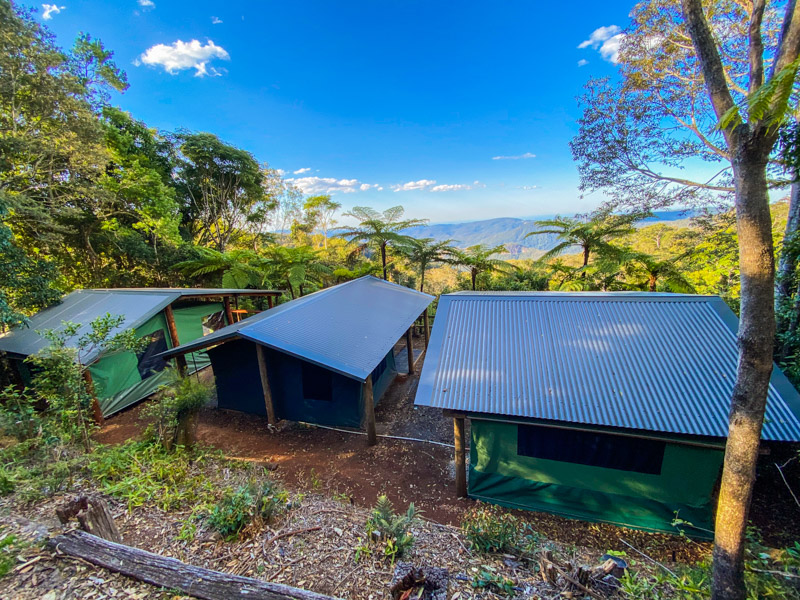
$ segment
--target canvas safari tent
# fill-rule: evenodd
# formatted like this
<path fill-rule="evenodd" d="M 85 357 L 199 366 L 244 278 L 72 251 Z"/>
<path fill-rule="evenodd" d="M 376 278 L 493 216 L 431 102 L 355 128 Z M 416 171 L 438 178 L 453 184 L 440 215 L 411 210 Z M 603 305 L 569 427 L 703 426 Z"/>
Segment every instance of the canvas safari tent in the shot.
<path fill-rule="evenodd" d="M 211 335 L 166 352 L 163 357 L 174 357 L 214 345 L 208 352 L 214 373 L 219 407 L 267 416 L 273 422 L 281 419 L 328 425 L 369 428 L 370 410 L 379 400 L 397 373 L 393 348 L 433 300 L 431 296 L 369 275 L 304 296 L 224 328 Z"/>
<path fill-rule="evenodd" d="M 231 303 L 243 296 L 266 296 L 270 303 L 280 292 L 268 290 L 148 288 L 78 290 L 65 296 L 61 302 L 34 315 L 28 325 L 16 328 L 0 336 L 0 348 L 22 384 L 29 384 L 32 376 L 24 359 L 46 347 L 49 343 L 39 332 L 63 327 L 63 323 L 69 322 L 82 325 L 75 338 L 87 333 L 91 321 L 107 314 L 125 316 L 124 321 L 118 331 L 133 328 L 139 337 L 148 337 L 149 343 L 142 352 L 120 352 L 101 356 L 97 349 L 89 351 L 82 361 L 88 365 L 93 389 L 103 416 L 109 416 L 150 395 L 166 381 L 165 361 L 157 355 L 181 342 L 198 339 L 235 319 Z M 186 368 L 193 372 L 208 366 L 210 362 L 205 352 L 201 351 L 186 356 Z M 170 331 L 170 322 L 174 323 L 174 331 Z"/>
<path fill-rule="evenodd" d="M 729 404 L 737 366 L 737 318 L 719 297 L 647 293 L 461 293 L 442 296 L 415 400 L 416 405 L 438 407 L 454 418 L 458 493 L 502 505 L 651 530 L 675 532 L 675 517 L 691 523 L 685 532 L 698 537 L 711 536 L 715 492 L 723 459 Z M 800 397 L 781 371 L 774 367 L 763 433 L 765 444 L 800 441 Z M 469 478 L 467 486 L 463 438 L 466 418 L 470 424 Z"/>

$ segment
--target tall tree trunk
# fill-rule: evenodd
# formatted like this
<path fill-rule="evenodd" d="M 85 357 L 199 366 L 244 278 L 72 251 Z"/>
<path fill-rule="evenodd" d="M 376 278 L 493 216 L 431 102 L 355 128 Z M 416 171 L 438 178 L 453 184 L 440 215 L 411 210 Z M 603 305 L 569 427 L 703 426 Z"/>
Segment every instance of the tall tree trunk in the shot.
<path fill-rule="evenodd" d="M 383 273 L 383 280 L 388 281 L 387 267 L 386 260 L 386 245 L 384 242 L 381 246 L 381 253 Z"/>
<path fill-rule="evenodd" d="M 713 600 L 743 600 L 746 596 L 744 580 L 744 556 L 746 527 L 752 494 L 769 382 L 772 371 L 772 357 L 775 328 L 773 295 L 774 289 L 774 258 L 766 174 L 766 157 L 760 149 L 748 149 L 745 143 L 733 160 L 740 262 L 742 301 L 738 336 L 739 361 L 729 415 L 729 430 L 717 511 L 713 557 Z"/>
<path fill-rule="evenodd" d="M 424 266 L 421 273 L 421 275 L 420 292 L 424 292 L 425 275 L 425 271 Z"/>
<path fill-rule="evenodd" d="M 471 275 L 472 291 L 476 291 L 476 283 L 477 273 L 473 268 L 471 271 Z"/>
<path fill-rule="evenodd" d="M 656 292 L 657 290 L 657 277 L 654 275 L 652 273 L 649 277 L 649 291 L 652 292 Z"/>

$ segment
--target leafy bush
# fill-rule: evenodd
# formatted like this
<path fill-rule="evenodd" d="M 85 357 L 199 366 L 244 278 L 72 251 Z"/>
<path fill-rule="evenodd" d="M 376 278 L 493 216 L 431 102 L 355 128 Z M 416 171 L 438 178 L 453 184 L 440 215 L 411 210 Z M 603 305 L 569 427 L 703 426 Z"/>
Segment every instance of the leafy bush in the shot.
<path fill-rule="evenodd" d="M 530 553 L 539 541 L 539 535 L 531 529 L 529 525 L 510 514 L 501 511 L 493 507 L 482 506 L 473 509 L 466 515 L 461 527 L 472 548 L 478 551 L 486 553 L 499 552 L 515 552 Z"/>
<path fill-rule="evenodd" d="M 194 437 L 192 429 L 194 425 L 193 420 L 196 415 L 209 401 L 213 392 L 212 384 L 203 382 L 191 377 L 175 378 L 173 383 L 161 389 L 156 399 L 148 404 L 142 412 L 142 418 L 152 421 L 146 432 L 146 437 L 169 449 L 176 444 L 189 446 L 193 444 Z"/>
<path fill-rule="evenodd" d="M 15 386 L 8 386 L 0 391 L 0 429 L 3 433 L 14 437 L 20 441 L 31 439 L 41 432 L 41 420 L 35 407 L 36 401 L 35 397 L 26 391 L 19 391 Z"/>
<path fill-rule="evenodd" d="M 267 523 L 286 506 L 288 497 L 286 493 L 275 486 L 269 479 L 258 485 L 252 482 L 236 489 L 227 491 L 219 502 L 213 507 L 208 516 L 208 524 L 225 538 L 230 538 L 236 536 L 249 524 L 256 518 Z"/>
<path fill-rule="evenodd" d="M 23 550 L 26 545 L 19 540 L 14 534 L 8 534 L 0 538 L 0 579 L 8 574 L 15 565 L 17 556 L 21 550 Z"/>
<path fill-rule="evenodd" d="M 419 512 L 411 502 L 405 514 L 397 514 L 394 510 L 393 505 L 386 495 L 381 495 L 366 522 L 367 535 L 370 540 L 377 536 L 379 542 L 382 547 L 383 554 L 393 565 L 397 558 L 401 557 L 414 544 L 414 538 L 409 530 L 419 519 Z"/>

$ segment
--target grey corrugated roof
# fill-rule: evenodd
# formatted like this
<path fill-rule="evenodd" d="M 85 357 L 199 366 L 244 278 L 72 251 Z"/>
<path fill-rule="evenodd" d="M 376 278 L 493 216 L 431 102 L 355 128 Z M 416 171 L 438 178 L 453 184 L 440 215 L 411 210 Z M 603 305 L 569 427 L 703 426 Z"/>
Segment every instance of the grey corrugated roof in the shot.
<path fill-rule="evenodd" d="M 34 354 L 47 346 L 49 342 L 36 332 L 52 329 L 60 329 L 65 321 L 82 325 L 74 339 L 89 331 L 91 321 L 108 313 L 112 315 L 124 315 L 125 321 L 113 333 L 139 326 L 155 314 L 179 298 L 180 294 L 170 293 L 155 293 L 137 294 L 119 291 L 78 290 L 67 295 L 61 303 L 41 311 L 30 318 L 29 325 L 16 328 L 0 336 L 0 351 L 25 356 Z M 91 363 L 97 356 L 97 350 L 89 353 L 83 358 L 85 363 Z"/>
<path fill-rule="evenodd" d="M 176 294 L 180 297 L 232 295 L 230 296 L 243 295 L 279 295 L 284 292 L 277 290 L 255 289 L 228 288 L 98 288 L 91 291 L 102 291 L 118 293 L 124 292 L 142 294 L 162 294 L 167 293 L 172 294 Z"/>
<path fill-rule="evenodd" d="M 222 342 L 235 337 L 244 338 L 323 366 L 357 380 L 364 381 L 403 334 L 433 300 L 432 296 L 370 276 L 366 276 L 352 281 L 328 288 L 281 305 L 215 332 L 213 339 Z M 162 354 L 168 356 L 188 352 L 207 345 L 212 338 L 206 336 Z"/>
<path fill-rule="evenodd" d="M 628 293 L 457 294 L 441 296 L 415 404 L 461 411 L 680 434 L 726 437 L 729 405 L 737 370 L 736 317 L 719 297 L 670 294 Z M 776 366 L 770 386 L 763 438 L 769 440 L 800 440 L 800 396 Z"/>

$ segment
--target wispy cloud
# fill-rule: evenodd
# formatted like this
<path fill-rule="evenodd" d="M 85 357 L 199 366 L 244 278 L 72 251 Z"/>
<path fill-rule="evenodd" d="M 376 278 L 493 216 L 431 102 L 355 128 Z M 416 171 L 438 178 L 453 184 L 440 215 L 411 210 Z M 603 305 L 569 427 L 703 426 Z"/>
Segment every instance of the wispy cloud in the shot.
<path fill-rule="evenodd" d="M 395 192 L 406 191 L 422 190 L 430 188 L 436 185 L 437 181 L 433 180 L 422 179 L 417 181 L 410 181 L 403 184 L 396 184 L 391 187 Z"/>
<path fill-rule="evenodd" d="M 431 189 L 432 192 L 439 192 L 462 191 L 471 190 L 477 188 L 484 188 L 487 186 L 476 179 L 472 184 L 442 184 L 434 186 Z"/>
<path fill-rule="evenodd" d="M 138 0 L 138 5 L 144 9 L 142 10 L 151 10 L 155 8 L 156 6 L 153 0 Z"/>
<path fill-rule="evenodd" d="M 537 185 L 524 185 L 519 187 L 515 189 L 519 189 L 528 191 L 541 188 Z"/>
<path fill-rule="evenodd" d="M 62 10 L 66 9 L 66 6 L 60 6 L 60 7 L 55 4 L 42 4 L 42 19 L 46 20 L 50 20 L 54 14 L 59 14 Z"/>
<path fill-rule="evenodd" d="M 584 59 L 580 59 L 577 63 L 578 66 L 581 67 L 586 65 L 589 64 L 589 61 Z"/>
<path fill-rule="evenodd" d="M 616 64 L 619 62 L 619 52 L 621 43 L 624 36 L 619 27 L 615 25 L 599 27 L 591 33 L 589 37 L 577 46 L 581 49 L 589 47 L 593 49 L 598 50 L 603 59 Z"/>
<path fill-rule="evenodd" d="M 518 155 L 502 156 L 496 156 L 492 157 L 492 160 L 514 160 L 531 159 L 536 157 L 536 155 L 529 152 Z"/>
<path fill-rule="evenodd" d="M 210 40 L 204 45 L 196 39 L 186 42 L 179 40 L 169 45 L 158 44 L 151 47 L 140 56 L 141 63 L 153 66 L 162 66 L 166 72 L 173 74 L 186 69 L 196 69 L 195 76 L 201 77 L 209 74 L 214 75 L 221 75 L 222 73 L 212 67 L 208 67 L 209 62 L 217 58 L 224 60 L 230 60 L 228 52 L 221 47 L 216 45 Z"/>
<path fill-rule="evenodd" d="M 223 22 L 219 17 L 213 16 L 211 18 L 211 23 L 215 25 L 218 24 L 222 24 Z"/>
<path fill-rule="evenodd" d="M 311 168 L 301 168 L 294 171 L 293 170 L 293 174 L 297 175 L 309 172 L 311 171 Z"/>
<path fill-rule="evenodd" d="M 307 194 L 323 194 L 346 193 L 354 193 L 358 191 L 367 191 L 371 189 L 380 191 L 384 188 L 377 184 L 370 184 L 362 182 L 356 179 L 345 179 L 327 178 L 312 176 L 307 177 L 295 178 L 288 178 L 286 181 L 293 184 Z"/>

